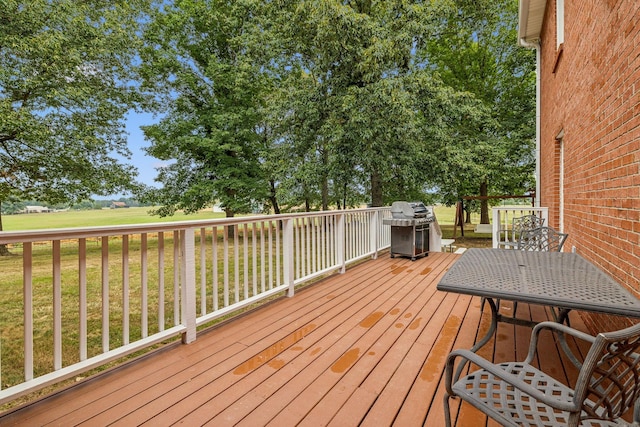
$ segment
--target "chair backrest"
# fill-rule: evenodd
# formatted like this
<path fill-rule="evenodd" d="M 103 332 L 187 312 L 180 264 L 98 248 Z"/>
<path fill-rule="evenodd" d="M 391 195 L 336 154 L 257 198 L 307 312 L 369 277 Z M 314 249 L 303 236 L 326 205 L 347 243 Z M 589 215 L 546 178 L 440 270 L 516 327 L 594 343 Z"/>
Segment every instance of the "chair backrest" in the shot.
<path fill-rule="evenodd" d="M 598 334 L 585 359 L 575 385 L 574 403 L 578 406 L 582 406 L 582 414 L 577 413 L 572 416 L 575 422 L 576 418 L 585 419 L 595 419 L 614 420 L 618 419 L 633 407 L 640 394 L 640 327 L 640 323 L 619 331 Z"/>
<path fill-rule="evenodd" d="M 517 217 L 513 218 L 512 223 L 512 228 L 515 232 L 519 232 L 523 230 L 528 230 L 533 229 L 544 226 L 544 218 L 539 217 L 536 215 L 530 214 L 532 215 L 526 215 L 521 217 Z"/>
<path fill-rule="evenodd" d="M 517 245 L 517 249 L 528 251 L 555 251 L 560 252 L 568 235 L 564 233 L 561 233 L 550 227 L 539 227 L 531 230 L 522 230 Z"/>
<path fill-rule="evenodd" d="M 545 219 L 533 214 L 518 217 L 514 217 L 512 220 L 511 235 L 511 241 L 516 243 L 520 237 L 522 232 L 526 230 L 529 230 L 544 226 Z"/>

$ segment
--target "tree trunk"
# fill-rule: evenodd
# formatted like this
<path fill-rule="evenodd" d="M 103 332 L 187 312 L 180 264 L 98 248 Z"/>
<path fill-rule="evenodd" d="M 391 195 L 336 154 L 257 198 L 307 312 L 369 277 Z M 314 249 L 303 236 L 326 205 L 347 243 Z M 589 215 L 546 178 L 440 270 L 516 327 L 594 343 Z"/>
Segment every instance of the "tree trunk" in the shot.
<path fill-rule="evenodd" d="M 325 175 L 322 178 L 322 186 L 321 190 L 322 202 L 322 210 L 325 211 L 329 209 L 329 190 L 328 179 Z"/>
<path fill-rule="evenodd" d="M 480 224 L 490 224 L 489 210 L 488 205 L 488 200 L 485 198 L 480 200 L 481 211 L 481 215 Z M 488 184 L 485 179 L 480 186 L 480 196 L 484 197 L 488 196 Z"/>
<path fill-rule="evenodd" d="M 233 218 L 235 213 L 231 208 L 225 207 L 224 210 L 226 218 Z M 232 226 L 228 226 L 227 229 L 227 238 L 231 239 L 232 238 L 234 237 L 234 227 Z"/>
<path fill-rule="evenodd" d="M 378 172 L 374 170 L 370 176 L 371 190 L 371 207 L 379 207 L 383 206 L 383 193 L 382 184 L 380 176 Z"/>
<path fill-rule="evenodd" d="M 347 191 L 347 185 L 346 182 L 343 186 L 343 207 L 346 211 L 346 207 Z"/>
<path fill-rule="evenodd" d="M 269 198 L 273 209 L 275 214 L 281 214 L 279 206 L 277 199 L 276 192 L 275 180 L 270 180 L 270 193 Z"/>
<path fill-rule="evenodd" d="M 325 211 L 329 209 L 329 191 L 328 174 L 327 174 L 329 158 L 328 157 L 328 151 L 323 149 L 322 154 L 322 164 L 323 164 L 321 180 L 321 194 L 322 210 Z"/>

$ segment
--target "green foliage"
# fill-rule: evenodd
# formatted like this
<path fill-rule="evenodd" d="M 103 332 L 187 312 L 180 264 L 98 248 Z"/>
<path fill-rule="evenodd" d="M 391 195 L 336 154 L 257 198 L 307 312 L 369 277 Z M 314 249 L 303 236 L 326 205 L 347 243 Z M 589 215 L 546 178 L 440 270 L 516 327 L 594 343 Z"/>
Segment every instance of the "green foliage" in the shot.
<path fill-rule="evenodd" d="M 0 202 L 14 196 L 22 199 L 33 198 L 53 203 L 81 200 L 95 194 L 109 194 L 134 188 L 135 168 L 118 161 L 116 156 L 127 157 L 129 153 L 124 132 L 123 118 L 128 110 L 141 104 L 143 97 L 133 82 L 132 65 L 138 43 L 136 34 L 140 18 L 148 1 L 117 1 L 111 2 L 62 0 L 58 1 L 36 0 L 26 3 L 14 0 L 3 0 L 0 9 Z"/>
<path fill-rule="evenodd" d="M 244 37 L 253 30 L 251 21 L 252 11 L 246 2 L 213 0 L 209 1 L 182 1 L 167 5 L 155 14 L 145 33 L 146 48 L 142 53 L 144 86 L 157 93 L 161 102 L 158 107 L 164 116 L 158 125 L 144 127 L 145 137 L 151 141 L 148 153 L 158 158 L 173 161 L 170 165 L 160 170 L 156 180 L 163 184 L 162 188 L 146 189 L 141 198 L 163 205 L 156 212 L 162 216 L 171 215 L 177 210 L 195 212 L 218 201 L 229 215 L 250 212 L 253 201 L 265 199 L 267 182 L 261 172 L 257 129 L 261 123 L 261 108 L 269 80 L 248 51 Z"/>
<path fill-rule="evenodd" d="M 4 201 L 0 206 L 0 214 L 15 214 L 19 213 L 24 210 L 28 203 L 19 201 Z"/>
<path fill-rule="evenodd" d="M 535 120 L 535 73 L 533 52 L 517 46 L 517 2 L 510 0 L 456 0 L 454 9 L 446 16 L 444 29 L 439 37 L 431 39 L 422 54 L 427 62 L 437 70 L 446 84 L 456 90 L 469 93 L 482 104 L 482 109 L 487 113 L 486 117 L 462 123 L 460 127 L 470 139 L 455 145 L 449 153 L 443 154 L 443 158 L 454 159 L 443 164 L 450 167 L 443 173 L 449 178 L 437 186 L 449 204 L 466 195 L 487 195 L 522 194 L 528 189 L 535 187 L 533 174 L 535 165 L 534 152 Z"/>
<path fill-rule="evenodd" d="M 439 29 L 438 17 L 446 3 L 409 3 L 402 1 L 374 2 L 293 1 L 280 3 L 270 19 L 277 23 L 275 37 L 281 41 L 282 50 L 276 62 L 286 71 L 280 91 L 276 93 L 271 104 L 281 112 L 275 115 L 280 122 L 281 142 L 292 155 L 280 189 L 292 200 L 288 203 L 326 208 L 331 200 L 339 206 L 369 202 L 376 205 L 399 199 L 423 199 L 426 186 L 424 175 L 426 155 L 434 141 L 425 138 L 425 127 L 429 134 L 438 133 L 424 118 L 430 113 L 419 110 L 421 101 L 416 94 L 425 87 L 444 86 L 429 70 L 415 62 L 415 49 Z M 448 91 L 440 91 L 441 96 L 456 95 Z"/>
<path fill-rule="evenodd" d="M 256 211 L 257 205 L 273 211 L 385 204 L 398 199 L 423 200 L 436 191 L 447 204 L 480 190 L 491 194 L 516 193 L 533 186 L 534 79 L 532 52 L 515 46 L 516 2 L 512 0 L 385 1 L 291 0 L 268 1 L 248 0 L 98 1 L 38 0 L 28 3 L 3 0 L 0 18 L 0 201 L 34 199 L 53 203 L 85 200 L 92 196 L 134 189 L 138 199 L 160 206 L 154 212 L 166 217 L 179 210 L 190 213 L 219 202 L 229 215 Z M 147 152 L 169 164 L 157 171 L 158 188 L 137 188 L 134 167 L 117 162 L 116 156 L 128 157 L 122 117 L 132 108 L 153 108 L 161 120 L 143 129 L 149 145 Z"/>
<path fill-rule="evenodd" d="M 437 162 L 432 153 L 460 135 L 451 125 L 462 121 L 443 118 L 442 114 L 462 115 L 473 103 L 456 104 L 463 96 L 449 89 L 430 69 L 417 61 L 416 51 L 442 27 L 440 17 L 449 3 L 365 2 L 311 1 L 254 2 L 249 0 L 234 2 L 220 0 L 203 2 L 180 1 L 158 10 L 144 35 L 147 47 L 142 56 L 145 87 L 159 94 L 159 111 L 166 114 L 159 124 L 143 129 L 151 144 L 149 153 L 172 164 L 158 171 L 157 181 L 164 186 L 160 189 L 146 189 L 143 198 L 163 205 L 156 212 L 168 216 L 180 208 L 190 213 L 219 200 L 229 214 L 248 211 L 253 204 L 269 200 L 273 209 L 328 209 L 331 204 L 344 208 L 369 202 L 376 206 L 397 199 L 425 199 L 425 191 L 435 185 L 426 165 Z M 423 101 L 417 94 L 438 93 L 434 100 Z"/>

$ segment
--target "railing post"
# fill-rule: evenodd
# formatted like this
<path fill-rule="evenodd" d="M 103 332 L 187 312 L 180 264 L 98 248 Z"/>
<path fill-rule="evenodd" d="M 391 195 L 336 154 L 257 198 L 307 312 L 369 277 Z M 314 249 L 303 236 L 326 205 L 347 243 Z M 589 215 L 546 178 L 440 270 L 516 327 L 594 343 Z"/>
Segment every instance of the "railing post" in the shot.
<path fill-rule="evenodd" d="M 24 326 L 24 376 L 26 382 L 33 379 L 34 360 L 33 349 L 34 351 L 33 338 L 33 288 L 32 265 L 33 261 L 32 242 L 25 242 L 23 245 L 23 280 Z"/>
<path fill-rule="evenodd" d="M 549 223 L 549 218 L 548 207 L 541 207 L 541 218 L 544 219 L 544 224 L 548 225 Z M 565 230 L 559 230 L 562 232 Z"/>
<path fill-rule="evenodd" d="M 370 250 L 372 253 L 372 259 L 377 259 L 378 255 L 379 228 L 379 210 L 374 210 L 376 211 L 371 212 L 369 216 L 370 244 Z"/>
<path fill-rule="evenodd" d="M 336 236 L 337 262 L 340 267 L 340 273 L 344 273 L 346 271 L 345 256 L 346 243 L 345 226 L 345 219 L 346 215 L 343 213 L 339 213 L 337 216 L 336 232 Z"/>
<path fill-rule="evenodd" d="M 101 253 L 102 268 L 101 275 L 102 309 L 102 352 L 104 353 L 108 352 L 110 347 L 109 320 L 109 243 L 109 236 L 102 236 Z"/>
<path fill-rule="evenodd" d="M 500 233 L 499 231 L 501 227 L 500 214 L 500 210 L 494 207 L 493 212 L 492 224 L 493 224 L 492 232 L 493 230 L 492 237 L 492 248 L 499 248 Z"/>
<path fill-rule="evenodd" d="M 185 345 L 196 340 L 196 292 L 195 269 L 195 236 L 194 229 L 189 228 L 185 230 L 180 231 L 180 246 L 182 254 L 182 265 L 181 296 L 182 302 L 181 306 L 182 314 L 182 324 L 186 327 L 186 331 L 182 334 L 182 341 Z"/>
<path fill-rule="evenodd" d="M 53 350 L 54 356 L 54 370 L 58 370 L 62 368 L 62 299 L 61 246 L 60 240 L 53 240 L 53 301 L 53 340 L 54 346 Z"/>
<path fill-rule="evenodd" d="M 292 297 L 294 294 L 294 234 L 293 218 L 282 220 L 283 234 L 283 281 L 288 287 L 288 297 Z"/>

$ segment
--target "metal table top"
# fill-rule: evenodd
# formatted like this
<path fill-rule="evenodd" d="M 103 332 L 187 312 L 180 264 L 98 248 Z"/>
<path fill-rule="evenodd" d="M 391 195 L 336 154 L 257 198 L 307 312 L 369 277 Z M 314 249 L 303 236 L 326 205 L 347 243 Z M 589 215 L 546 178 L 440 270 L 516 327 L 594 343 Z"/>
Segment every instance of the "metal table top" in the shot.
<path fill-rule="evenodd" d="M 536 252 L 500 249 L 481 249 L 473 248 L 467 250 L 443 277 L 437 286 L 438 290 L 472 295 L 496 299 L 500 299 L 559 307 L 567 309 L 580 310 L 636 317 L 640 317 L 640 300 L 597 267 L 576 253 Z"/>

